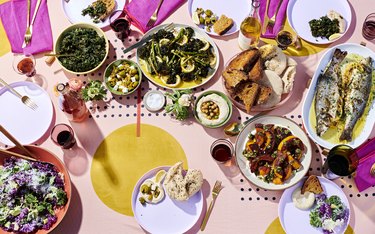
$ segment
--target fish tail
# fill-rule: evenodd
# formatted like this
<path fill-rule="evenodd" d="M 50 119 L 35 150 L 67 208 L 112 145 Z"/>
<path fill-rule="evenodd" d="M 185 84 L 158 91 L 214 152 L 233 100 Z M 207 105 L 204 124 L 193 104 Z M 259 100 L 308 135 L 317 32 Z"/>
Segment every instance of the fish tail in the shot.
<path fill-rule="evenodd" d="M 350 128 L 345 128 L 342 133 L 339 139 L 341 140 L 339 141 L 345 141 L 343 140 L 350 141 L 352 140 L 352 129 Z"/>

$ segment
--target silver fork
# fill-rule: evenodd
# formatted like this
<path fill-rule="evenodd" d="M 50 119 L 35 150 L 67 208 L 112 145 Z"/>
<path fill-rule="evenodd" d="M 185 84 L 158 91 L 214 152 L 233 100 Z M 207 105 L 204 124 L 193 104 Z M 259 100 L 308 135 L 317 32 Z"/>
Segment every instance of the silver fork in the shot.
<path fill-rule="evenodd" d="M 24 40 L 25 44 L 26 47 L 30 42 L 32 37 L 33 30 L 33 26 L 38 10 L 41 3 L 41 0 L 38 0 L 36 4 L 33 16 L 31 22 L 27 28 L 26 31 Z M 29 2 L 31 0 L 28 0 L 28 4 Z"/>
<path fill-rule="evenodd" d="M 221 183 L 222 185 L 222 182 L 218 180 L 215 183 L 214 187 L 212 191 L 212 198 L 213 198 L 207 211 L 201 226 L 201 231 L 204 231 L 205 228 L 208 220 L 212 211 L 214 204 L 218 195 L 222 188 Z"/>
<path fill-rule="evenodd" d="M 284 0 L 279 0 L 279 2 L 274 14 L 273 15 L 269 20 L 268 22 L 268 26 L 272 28 L 273 31 L 273 26 L 274 26 L 277 14 L 281 5 L 283 1 Z"/>
<path fill-rule="evenodd" d="M 22 48 L 25 48 L 28 43 L 27 40 L 27 36 L 30 25 L 30 7 L 31 9 L 30 2 L 32 0 L 27 0 L 27 22 L 26 27 L 27 27 L 24 38 L 24 41 L 22 45 Z"/>
<path fill-rule="evenodd" d="M 2 79 L 0 77 L 0 82 L 7 88 L 12 92 L 18 97 L 19 97 L 24 104 L 33 110 L 36 110 L 38 108 L 37 104 L 33 101 L 27 96 L 23 96 L 19 93 L 13 88 Z"/>
<path fill-rule="evenodd" d="M 147 27 L 152 27 L 155 23 L 157 19 L 159 10 L 163 2 L 163 0 L 160 0 L 158 5 L 156 9 L 150 19 L 147 24 Z"/>

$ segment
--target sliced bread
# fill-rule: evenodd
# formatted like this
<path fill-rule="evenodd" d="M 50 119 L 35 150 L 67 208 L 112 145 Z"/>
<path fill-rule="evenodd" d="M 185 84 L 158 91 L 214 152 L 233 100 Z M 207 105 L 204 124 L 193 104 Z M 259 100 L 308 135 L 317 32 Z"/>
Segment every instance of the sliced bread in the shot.
<path fill-rule="evenodd" d="M 245 84 L 244 83 L 243 87 L 237 96 L 242 100 L 245 105 L 245 108 L 248 113 L 250 112 L 252 107 L 254 104 L 259 92 L 260 86 L 259 84 L 252 82 L 250 82 Z"/>
<path fill-rule="evenodd" d="M 315 194 L 321 194 L 323 191 L 323 189 L 319 180 L 316 175 L 310 175 L 306 180 L 303 185 L 301 190 L 301 194 L 304 194 L 306 190 L 307 191 L 311 192 Z"/>
<path fill-rule="evenodd" d="M 221 15 L 220 17 L 213 25 L 214 32 L 218 34 L 218 35 L 222 35 L 226 33 L 226 32 L 230 30 L 233 25 L 233 19 L 230 18 L 224 15 Z"/>
<path fill-rule="evenodd" d="M 248 73 L 257 61 L 260 56 L 260 53 L 258 49 L 254 48 L 248 50 L 246 50 L 237 55 L 228 65 L 227 68 L 232 69 L 240 70 L 245 72 Z"/>

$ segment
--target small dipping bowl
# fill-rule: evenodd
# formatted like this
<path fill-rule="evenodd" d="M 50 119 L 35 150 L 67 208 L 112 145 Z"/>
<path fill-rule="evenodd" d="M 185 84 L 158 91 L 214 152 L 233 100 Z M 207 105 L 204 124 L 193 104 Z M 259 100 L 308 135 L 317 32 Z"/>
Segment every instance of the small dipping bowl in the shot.
<path fill-rule="evenodd" d="M 161 110 L 164 106 L 166 101 L 163 93 L 157 90 L 153 90 L 146 93 L 143 100 L 145 106 L 147 110 L 154 112 Z"/>

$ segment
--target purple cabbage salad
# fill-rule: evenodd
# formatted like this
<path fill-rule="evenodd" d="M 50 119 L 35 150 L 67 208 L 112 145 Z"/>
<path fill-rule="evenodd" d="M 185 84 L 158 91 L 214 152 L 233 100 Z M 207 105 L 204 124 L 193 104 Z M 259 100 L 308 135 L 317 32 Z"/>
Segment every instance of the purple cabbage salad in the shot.
<path fill-rule="evenodd" d="M 12 157 L 5 159 L 3 166 L 0 167 L 0 225 L 3 230 L 11 232 L 22 233 L 26 233 L 35 232 L 40 229 L 48 230 L 57 220 L 54 210 L 67 204 L 67 195 L 64 189 L 64 176 L 56 170 L 54 166 L 50 164 L 38 162 L 34 162 Z"/>
<path fill-rule="evenodd" d="M 335 229 L 347 223 L 349 216 L 349 211 L 348 209 L 338 196 L 334 195 L 329 197 L 324 193 L 316 196 L 316 204 L 314 208 L 310 212 L 310 223 L 313 227 L 322 228 L 324 234 L 329 234 L 335 232 Z"/>

